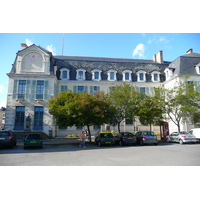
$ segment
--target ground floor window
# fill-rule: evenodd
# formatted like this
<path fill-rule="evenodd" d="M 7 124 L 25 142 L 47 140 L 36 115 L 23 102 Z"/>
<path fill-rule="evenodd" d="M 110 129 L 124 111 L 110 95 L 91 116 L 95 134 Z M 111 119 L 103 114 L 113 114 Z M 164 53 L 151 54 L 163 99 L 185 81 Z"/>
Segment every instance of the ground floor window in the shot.
<path fill-rule="evenodd" d="M 34 130 L 43 130 L 43 120 L 44 108 L 42 107 L 35 107 L 34 114 Z"/>
<path fill-rule="evenodd" d="M 15 121 L 14 130 L 24 130 L 24 126 L 25 114 L 25 107 L 19 106 L 21 107 L 16 107 Z"/>

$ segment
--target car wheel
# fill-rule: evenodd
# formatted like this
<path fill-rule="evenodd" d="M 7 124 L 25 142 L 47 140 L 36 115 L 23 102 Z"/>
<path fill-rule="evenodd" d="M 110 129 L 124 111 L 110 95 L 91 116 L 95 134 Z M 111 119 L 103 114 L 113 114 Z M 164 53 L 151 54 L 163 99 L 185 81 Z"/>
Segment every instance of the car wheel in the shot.
<path fill-rule="evenodd" d="M 140 145 L 143 145 L 143 141 L 141 139 L 140 141 Z"/>
<path fill-rule="evenodd" d="M 169 138 L 167 138 L 166 141 L 168 144 L 170 142 Z"/>
<path fill-rule="evenodd" d="M 183 145 L 181 144 L 183 144 L 183 140 L 180 139 L 179 142 L 179 144 Z"/>
<path fill-rule="evenodd" d="M 153 145 L 158 145 L 158 143 L 156 143 Z"/>

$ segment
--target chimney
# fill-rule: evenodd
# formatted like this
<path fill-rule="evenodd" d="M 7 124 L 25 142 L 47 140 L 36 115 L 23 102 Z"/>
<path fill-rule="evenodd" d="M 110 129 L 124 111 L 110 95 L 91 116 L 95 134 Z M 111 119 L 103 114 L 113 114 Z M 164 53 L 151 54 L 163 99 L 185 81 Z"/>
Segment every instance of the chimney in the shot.
<path fill-rule="evenodd" d="M 163 63 L 163 51 L 160 50 L 160 51 L 153 55 L 153 60 L 154 62 Z"/>
<path fill-rule="evenodd" d="M 189 50 L 185 52 L 188 54 L 189 54 L 193 53 L 193 49 L 189 49 Z"/>
<path fill-rule="evenodd" d="M 28 47 L 26 43 L 21 43 L 21 50 L 22 50 Z"/>

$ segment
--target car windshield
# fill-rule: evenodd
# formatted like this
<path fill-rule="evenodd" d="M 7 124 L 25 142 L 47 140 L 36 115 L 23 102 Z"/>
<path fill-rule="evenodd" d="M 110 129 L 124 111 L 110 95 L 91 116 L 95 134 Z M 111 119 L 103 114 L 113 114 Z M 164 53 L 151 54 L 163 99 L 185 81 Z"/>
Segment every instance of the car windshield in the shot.
<path fill-rule="evenodd" d="M 154 132 L 149 132 L 151 131 L 147 132 L 144 132 L 143 135 L 148 136 L 155 136 Z"/>
<path fill-rule="evenodd" d="M 40 139 L 40 135 L 36 134 L 31 134 L 27 136 L 27 139 Z"/>
<path fill-rule="evenodd" d="M 121 135 L 128 136 L 133 136 L 133 134 L 128 132 L 126 132 Z"/>
<path fill-rule="evenodd" d="M 182 131 L 184 132 L 180 132 L 180 134 L 186 135 L 189 134 L 193 134 L 191 133 L 186 132 Z"/>
<path fill-rule="evenodd" d="M 99 136 L 102 138 L 113 138 L 114 136 L 110 133 L 104 133 Z"/>
<path fill-rule="evenodd" d="M 8 136 L 8 132 L 0 132 L 0 136 Z"/>

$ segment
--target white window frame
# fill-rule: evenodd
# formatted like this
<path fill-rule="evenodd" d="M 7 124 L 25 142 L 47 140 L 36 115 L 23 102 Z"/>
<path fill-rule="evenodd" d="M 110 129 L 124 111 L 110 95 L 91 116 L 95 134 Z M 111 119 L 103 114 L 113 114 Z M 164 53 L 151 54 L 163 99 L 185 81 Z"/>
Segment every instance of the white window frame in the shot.
<path fill-rule="evenodd" d="M 77 69 L 76 72 L 76 79 L 79 80 L 85 80 L 85 74 L 86 70 L 82 69 Z M 81 79 L 79 76 L 79 72 L 83 71 L 81 72 L 83 72 L 83 77 Z"/>
<path fill-rule="evenodd" d="M 61 74 L 60 72 L 60 79 L 63 80 L 69 80 L 70 76 L 69 78 L 69 74 L 70 70 L 68 69 L 64 68 L 60 70 Z M 63 78 L 63 72 L 66 71 L 67 73 L 67 78 Z"/>
<path fill-rule="evenodd" d="M 137 82 L 146 82 L 146 72 L 142 70 L 141 70 L 136 73 L 137 75 Z M 141 72 L 143 74 L 144 80 L 140 80 L 140 76 Z"/>
<path fill-rule="evenodd" d="M 98 69 L 95 69 L 91 71 L 92 73 L 92 80 L 96 81 L 100 81 L 101 79 L 101 73 L 102 71 Z M 99 74 L 99 78 L 97 79 L 95 79 L 95 72 L 98 72 Z"/>
<path fill-rule="evenodd" d="M 125 70 L 122 72 L 123 76 L 123 81 L 129 82 L 133 80 L 132 79 L 131 75 L 132 71 L 130 70 Z M 129 78 L 130 79 L 126 80 L 125 74 L 128 73 L 129 73 Z"/>
<path fill-rule="evenodd" d="M 153 71 L 151 74 L 151 78 L 152 82 L 160 82 L 160 75 L 161 73 L 157 71 Z M 156 80 L 155 81 L 154 76 L 156 73 L 158 77 L 158 80 Z"/>
<path fill-rule="evenodd" d="M 200 63 L 198 63 L 195 67 L 196 72 L 199 76 L 200 74 Z"/>
<path fill-rule="evenodd" d="M 108 70 L 107 73 L 108 77 L 108 81 L 116 81 L 117 80 L 116 73 L 117 75 L 117 71 L 112 69 L 110 70 Z M 114 79 L 111 80 L 110 77 L 110 75 L 113 71 L 114 75 Z"/>

